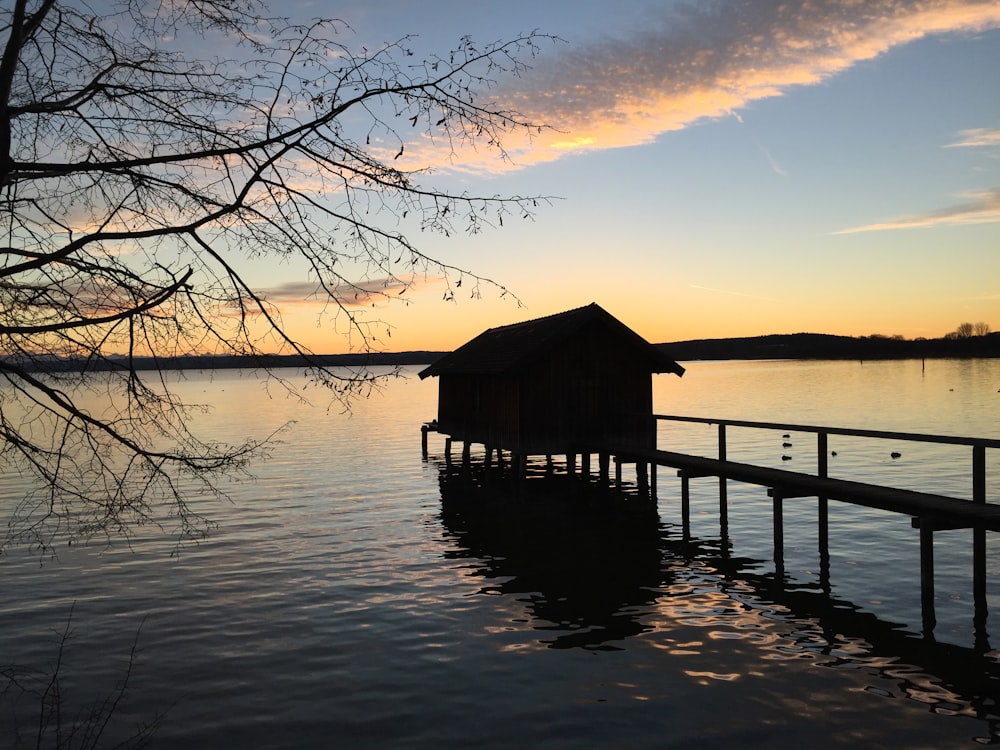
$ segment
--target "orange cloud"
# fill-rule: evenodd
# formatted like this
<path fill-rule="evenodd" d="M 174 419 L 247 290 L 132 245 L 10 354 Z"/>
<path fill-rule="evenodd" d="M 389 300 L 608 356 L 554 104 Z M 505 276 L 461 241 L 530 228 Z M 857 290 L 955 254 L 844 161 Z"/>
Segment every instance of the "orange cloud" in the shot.
<path fill-rule="evenodd" d="M 573 47 L 539 63 L 529 76 L 496 93 L 498 105 L 517 110 L 531 121 L 550 125 L 553 129 L 536 134 L 531 140 L 505 143 L 513 163 L 502 163 L 488 152 L 463 152 L 452 157 L 448 168 L 465 171 L 501 171 L 557 159 L 570 153 L 651 143 L 661 133 L 682 129 L 702 119 L 730 115 L 754 101 L 781 95 L 793 87 L 812 85 L 900 45 L 934 34 L 975 32 L 1000 27 L 1000 2 L 979 0 L 929 0 L 917 4 L 892 0 L 801 0 L 777 3 L 772 0 L 744 0 L 730 3 L 701 3 L 666 11 L 657 21 L 630 36 Z M 410 157 L 435 164 L 430 154 L 414 151 Z"/>

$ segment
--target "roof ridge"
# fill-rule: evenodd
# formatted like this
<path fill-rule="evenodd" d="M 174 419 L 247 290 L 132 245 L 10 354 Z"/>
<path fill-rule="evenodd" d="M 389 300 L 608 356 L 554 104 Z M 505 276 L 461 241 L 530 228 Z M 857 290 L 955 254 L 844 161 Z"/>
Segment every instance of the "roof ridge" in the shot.
<path fill-rule="evenodd" d="M 456 374 L 502 374 L 519 367 L 526 361 L 545 353 L 554 341 L 575 333 L 581 327 L 596 321 L 607 326 L 651 363 L 654 372 L 673 372 L 679 375 L 684 371 L 676 362 L 633 330 L 595 303 L 546 316 L 488 329 L 418 373 L 421 378 L 447 373 Z"/>

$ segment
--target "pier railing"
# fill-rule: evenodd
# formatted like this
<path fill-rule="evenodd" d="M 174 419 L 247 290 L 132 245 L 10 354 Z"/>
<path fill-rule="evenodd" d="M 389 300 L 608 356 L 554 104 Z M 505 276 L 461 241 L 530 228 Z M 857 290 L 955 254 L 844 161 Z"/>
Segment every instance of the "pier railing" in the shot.
<path fill-rule="evenodd" d="M 828 477 L 829 463 L 829 435 L 835 435 L 950 445 L 967 446 L 971 448 L 972 476 L 972 498 L 974 502 L 986 502 L 986 448 L 1000 449 L 1000 439 L 970 437 L 821 426 L 787 423 L 765 422 L 654 414 L 654 420 L 718 425 L 718 459 L 727 460 L 727 427 L 751 428 L 802 433 L 812 433 L 817 435 L 817 477 Z"/>
<path fill-rule="evenodd" d="M 774 475 L 787 473 L 727 463 L 727 428 L 732 427 L 783 431 L 789 433 L 814 433 L 817 437 L 817 475 L 814 479 L 802 474 L 793 482 L 790 497 L 813 494 L 811 489 L 799 492 L 805 486 L 814 482 L 818 487 L 849 488 L 842 500 L 877 507 L 883 503 L 873 503 L 871 494 L 889 496 L 898 491 L 888 488 L 829 479 L 829 436 L 834 435 L 971 447 L 972 505 L 982 517 L 979 523 L 962 520 L 940 523 L 918 509 L 920 498 L 905 497 L 891 510 L 913 514 L 912 523 L 920 531 L 921 604 L 925 634 L 932 633 L 935 624 L 934 601 L 933 531 L 954 528 L 971 528 L 973 535 L 973 595 L 977 640 L 988 646 L 985 629 L 987 607 L 986 584 L 986 518 L 995 514 L 996 506 L 987 504 L 986 453 L 987 448 L 1000 449 L 1000 439 L 928 434 L 782 423 L 653 414 L 655 427 L 661 421 L 709 424 L 718 426 L 718 461 L 702 459 L 717 468 L 698 471 L 696 458 L 656 450 L 678 468 L 682 481 L 681 496 L 684 536 L 688 535 L 689 478 L 715 475 L 719 477 L 720 513 L 720 535 L 727 539 L 727 477 L 735 465 L 738 479 L 759 483 L 759 475 Z M 777 575 L 783 576 L 783 539 L 781 503 L 788 490 L 779 486 L 785 480 L 779 477 L 769 491 L 774 502 L 774 553 Z M 818 499 L 818 532 L 821 578 L 828 577 L 829 563 L 827 499 L 820 489 L 814 494 Z M 955 515 L 965 501 L 943 497 L 930 501 L 946 504 Z M 994 522 L 991 529 L 1000 530 Z"/>

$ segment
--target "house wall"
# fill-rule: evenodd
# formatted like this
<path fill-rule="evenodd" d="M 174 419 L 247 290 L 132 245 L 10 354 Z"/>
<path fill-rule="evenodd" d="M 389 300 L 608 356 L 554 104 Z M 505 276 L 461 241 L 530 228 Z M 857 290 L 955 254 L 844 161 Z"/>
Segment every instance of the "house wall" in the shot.
<path fill-rule="evenodd" d="M 438 429 L 458 440 L 480 443 L 509 450 L 517 450 L 520 416 L 518 384 L 515 379 L 499 376 L 455 375 L 441 375 L 439 386 L 438 415 Z"/>
<path fill-rule="evenodd" d="M 652 381 L 648 363 L 636 357 L 635 349 L 626 345 L 602 326 L 592 326 L 564 342 L 521 375 L 521 437 L 527 453 L 566 453 L 588 446 L 601 447 L 631 448 L 652 446 Z"/>
<path fill-rule="evenodd" d="M 605 448 L 627 449 L 653 447 L 652 382 L 649 362 L 606 327 L 597 323 L 584 328 L 512 375 L 441 375 L 439 385 L 438 428 L 458 440 L 479 443 L 527 455 L 560 454 Z"/>

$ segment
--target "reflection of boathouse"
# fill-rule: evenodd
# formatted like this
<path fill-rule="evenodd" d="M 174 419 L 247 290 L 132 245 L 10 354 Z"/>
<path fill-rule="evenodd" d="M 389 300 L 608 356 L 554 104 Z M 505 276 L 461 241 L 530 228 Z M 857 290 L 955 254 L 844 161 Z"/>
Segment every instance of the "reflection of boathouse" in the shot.
<path fill-rule="evenodd" d="M 482 443 L 488 451 L 503 450 L 524 460 L 527 456 L 599 452 L 612 445 L 616 450 L 655 449 L 655 423 L 652 417 L 652 374 L 668 372 L 682 375 L 685 369 L 596 304 L 591 305 L 522 323 L 489 329 L 420 372 L 420 377 L 439 376 L 438 431 L 466 443 Z"/>

